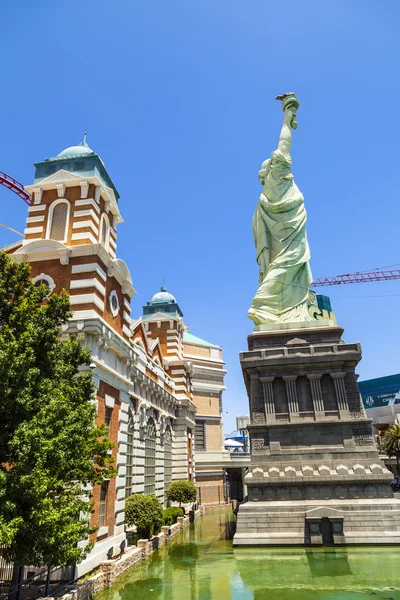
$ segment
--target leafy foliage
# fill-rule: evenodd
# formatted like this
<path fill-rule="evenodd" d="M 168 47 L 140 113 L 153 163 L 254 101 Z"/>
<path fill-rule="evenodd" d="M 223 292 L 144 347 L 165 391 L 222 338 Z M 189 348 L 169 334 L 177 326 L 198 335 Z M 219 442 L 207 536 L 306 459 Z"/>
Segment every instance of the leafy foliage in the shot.
<path fill-rule="evenodd" d="M 394 424 L 385 431 L 381 444 L 381 449 L 390 457 L 395 457 L 397 462 L 397 466 L 398 474 L 400 474 L 400 425 Z"/>
<path fill-rule="evenodd" d="M 150 538 L 159 531 L 163 523 L 163 511 L 161 503 L 156 496 L 148 495 L 135 494 L 126 499 L 125 506 L 125 521 L 128 526 L 135 525 L 140 536 L 144 538 Z"/>
<path fill-rule="evenodd" d="M 92 508 L 88 486 L 100 483 L 116 474 L 108 450 L 113 446 L 105 435 L 105 428 L 95 426 L 94 389 L 90 372 L 79 368 L 89 363 L 90 355 L 77 337 L 63 339 L 60 335 L 60 328 L 71 316 L 68 294 L 53 295 L 44 301 L 48 291 L 44 285 L 36 287 L 30 276 L 30 266 L 11 262 L 6 253 L 0 252 L 0 541 L 0 545 L 7 546 L 6 559 L 17 564 L 64 566 L 82 560 L 93 545 L 89 541 L 84 548 L 77 548 L 78 541 L 86 540 L 94 530 L 89 524 Z"/>
<path fill-rule="evenodd" d="M 184 516 L 184 509 L 180 507 L 169 507 L 163 510 L 163 519 L 164 525 L 169 526 L 176 523 L 178 517 Z"/>
<path fill-rule="evenodd" d="M 183 503 L 196 502 L 196 489 L 195 485 L 191 482 L 186 480 L 179 480 L 171 483 L 168 490 L 168 500 L 175 502 Z"/>

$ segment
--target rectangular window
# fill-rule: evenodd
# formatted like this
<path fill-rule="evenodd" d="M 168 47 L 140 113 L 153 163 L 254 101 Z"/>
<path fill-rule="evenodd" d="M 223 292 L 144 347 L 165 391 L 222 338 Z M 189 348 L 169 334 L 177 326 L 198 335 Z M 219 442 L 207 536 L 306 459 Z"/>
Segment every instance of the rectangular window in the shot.
<path fill-rule="evenodd" d="M 128 426 L 127 436 L 126 467 L 125 493 L 126 498 L 130 497 L 133 493 L 133 459 L 134 437 L 134 431 L 133 424 L 130 423 Z"/>
<path fill-rule="evenodd" d="M 169 486 L 172 480 L 172 435 L 171 430 L 168 426 L 164 435 L 164 501 L 166 501 L 168 492 Z"/>
<path fill-rule="evenodd" d="M 156 431 L 154 421 L 150 418 L 147 425 L 147 430 L 145 442 L 145 452 L 144 475 L 144 494 L 155 494 L 155 482 L 156 460 Z"/>
<path fill-rule="evenodd" d="M 195 448 L 197 451 L 206 450 L 206 438 L 205 425 L 205 421 L 196 421 L 195 438 Z"/>
<path fill-rule="evenodd" d="M 112 415 L 112 408 L 108 406 L 106 406 L 105 409 L 105 424 L 107 432 L 107 435 L 109 435 L 111 421 Z"/>
<path fill-rule="evenodd" d="M 105 526 L 106 520 L 107 499 L 108 485 L 109 483 L 110 482 L 106 481 L 102 484 L 100 494 L 99 517 L 99 527 L 101 527 Z"/>

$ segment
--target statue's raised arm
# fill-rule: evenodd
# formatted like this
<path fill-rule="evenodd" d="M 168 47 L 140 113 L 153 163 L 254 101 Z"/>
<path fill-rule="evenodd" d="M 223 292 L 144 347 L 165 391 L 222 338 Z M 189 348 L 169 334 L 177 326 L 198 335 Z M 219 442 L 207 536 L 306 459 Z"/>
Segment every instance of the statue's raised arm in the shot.
<path fill-rule="evenodd" d="M 284 113 L 284 119 L 281 131 L 278 149 L 283 154 L 290 156 L 290 150 L 292 138 L 291 128 L 296 129 L 298 125 L 296 119 L 296 114 L 299 107 L 299 102 L 294 93 L 291 92 L 275 98 L 278 100 L 282 100 L 282 106 Z"/>
<path fill-rule="evenodd" d="M 290 153 L 292 137 L 292 130 L 297 128 L 296 113 L 300 103 L 292 92 L 276 97 L 283 102 L 284 118 L 277 150 L 272 153 L 271 158 L 264 162 L 259 173 L 259 179 L 263 187 L 253 219 L 253 232 L 257 253 L 257 261 L 259 265 L 259 281 L 260 285 L 249 311 L 249 317 L 258 325 L 280 322 L 303 321 L 311 319 L 308 313 L 307 299 L 312 278 L 309 263 L 310 255 L 305 228 L 306 216 L 303 197 L 293 179 Z"/>

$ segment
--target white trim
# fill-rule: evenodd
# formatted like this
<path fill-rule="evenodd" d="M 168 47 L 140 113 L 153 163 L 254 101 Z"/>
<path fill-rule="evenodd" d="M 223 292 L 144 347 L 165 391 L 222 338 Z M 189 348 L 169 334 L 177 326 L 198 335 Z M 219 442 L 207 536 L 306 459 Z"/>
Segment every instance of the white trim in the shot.
<path fill-rule="evenodd" d="M 123 318 L 128 324 L 129 325 L 131 324 L 132 320 L 129 314 L 125 311 L 123 311 Z"/>
<path fill-rule="evenodd" d="M 120 310 L 120 304 L 118 296 L 116 290 L 112 290 L 109 295 L 109 304 L 111 313 L 114 318 L 119 314 Z M 117 306 L 118 305 L 116 309 L 113 308 L 112 301 L 113 298 L 116 298 L 117 302 Z"/>
<path fill-rule="evenodd" d="M 115 398 L 110 395 L 106 394 L 105 395 L 105 406 L 106 406 L 110 408 L 114 408 L 115 404 Z"/>
<path fill-rule="evenodd" d="M 52 224 L 54 210 L 56 206 L 62 203 L 67 204 L 67 212 L 65 224 L 64 234 L 64 238 L 61 240 L 55 240 L 64 243 L 66 243 L 68 235 L 69 223 L 70 214 L 71 206 L 70 202 L 66 198 L 61 198 L 51 203 L 49 210 L 49 214 L 48 218 L 46 235 L 46 239 L 53 239 L 50 235 Z"/>
<path fill-rule="evenodd" d="M 101 217 L 99 228 L 99 239 L 100 243 L 104 246 L 106 250 L 109 250 L 110 238 L 110 222 L 107 214 L 103 213 Z M 107 226 L 105 238 L 104 243 L 103 240 L 103 222 L 106 221 Z"/>
<path fill-rule="evenodd" d="M 79 206 L 90 205 L 99 213 L 100 212 L 100 208 L 93 198 L 89 198 L 85 199 L 75 200 L 75 206 Z"/>
<path fill-rule="evenodd" d="M 71 280 L 70 285 L 70 289 L 77 289 L 81 288 L 94 287 L 104 296 L 105 294 L 106 288 L 95 278 L 90 278 L 86 279 L 76 280 Z"/>
<path fill-rule="evenodd" d="M 124 298 L 124 305 L 126 309 L 130 312 L 131 312 L 131 307 L 130 303 L 125 299 L 127 298 Z"/>
<path fill-rule="evenodd" d="M 43 211 L 46 210 L 47 206 L 46 204 L 38 204 L 40 205 L 29 206 L 28 211 L 29 212 Z"/>
<path fill-rule="evenodd" d="M 71 295 L 70 298 L 70 305 L 81 304 L 86 304 L 93 303 L 97 306 L 102 310 L 104 310 L 104 303 L 94 292 L 89 294 Z"/>
<path fill-rule="evenodd" d="M 115 240 L 110 236 L 109 241 L 110 246 L 112 246 L 114 250 L 116 249 L 116 245 L 117 245 Z"/>
<path fill-rule="evenodd" d="M 43 226 L 39 227 L 29 227 L 24 229 L 24 233 L 25 235 L 30 234 L 34 234 L 43 232 Z"/>
<path fill-rule="evenodd" d="M 33 279 L 34 282 L 38 281 L 42 279 L 48 282 L 49 290 L 50 290 L 46 297 L 50 296 L 56 286 L 55 285 L 54 279 L 50 276 L 44 273 L 41 273 Z"/>
<path fill-rule="evenodd" d="M 26 220 L 27 223 L 31 223 L 44 221 L 45 215 L 37 215 L 39 216 L 28 217 Z"/>
<path fill-rule="evenodd" d="M 76 320 L 100 318 L 99 314 L 96 311 L 92 310 L 84 310 L 80 311 L 73 311 L 72 319 Z"/>
<path fill-rule="evenodd" d="M 125 334 L 128 338 L 132 337 L 133 334 L 129 327 L 128 327 L 125 325 L 123 325 L 122 328 L 123 333 L 125 333 Z"/>
<path fill-rule="evenodd" d="M 72 274 L 92 272 L 96 272 L 105 282 L 107 279 L 107 275 L 98 263 L 85 263 L 87 264 L 82 264 L 72 265 L 72 271 L 71 269 Z"/>
<path fill-rule="evenodd" d="M 104 527 L 100 527 L 97 532 L 96 535 L 97 538 L 103 536 L 103 535 L 108 534 L 108 526 L 102 526 Z"/>
<path fill-rule="evenodd" d="M 98 243 L 97 242 L 96 238 L 89 232 L 83 232 L 81 233 L 73 233 L 71 237 L 72 240 L 77 240 L 88 239 L 94 244 Z"/>
<path fill-rule="evenodd" d="M 95 222 L 96 222 L 98 226 L 100 221 L 98 215 L 97 216 L 93 209 L 85 209 L 87 210 L 82 210 L 74 211 L 73 215 L 74 217 L 91 216 Z"/>
<path fill-rule="evenodd" d="M 109 252 L 112 258 L 115 259 L 116 259 L 116 253 L 110 248 L 109 247 Z"/>
<path fill-rule="evenodd" d="M 93 221 L 89 220 L 85 221 L 78 221 L 74 222 L 72 228 L 75 229 L 90 227 L 93 231 L 96 236 L 98 235 L 98 228 Z"/>

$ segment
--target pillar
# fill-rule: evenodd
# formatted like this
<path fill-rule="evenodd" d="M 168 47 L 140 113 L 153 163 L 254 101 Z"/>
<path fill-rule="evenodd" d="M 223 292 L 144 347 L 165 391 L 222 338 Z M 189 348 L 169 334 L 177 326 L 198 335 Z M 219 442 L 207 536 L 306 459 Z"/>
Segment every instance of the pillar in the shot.
<path fill-rule="evenodd" d="M 250 374 L 250 387 L 249 391 L 250 401 L 251 414 L 250 416 L 252 424 L 265 424 L 265 413 L 263 384 L 260 380 L 260 376 L 257 371 Z"/>
<path fill-rule="evenodd" d="M 323 419 L 325 416 L 323 399 L 321 385 L 321 381 L 322 374 L 307 374 L 307 377 L 310 382 L 314 411 L 316 419 Z"/>
<path fill-rule="evenodd" d="M 288 397 L 289 418 L 291 421 L 294 416 L 294 418 L 299 417 L 299 413 L 297 393 L 296 386 L 297 375 L 290 375 L 286 376 L 283 376 L 283 380 L 285 381 L 286 385 L 287 399 Z"/>
<path fill-rule="evenodd" d="M 260 378 L 263 384 L 264 388 L 264 399 L 266 419 L 267 423 L 275 422 L 275 408 L 273 388 L 273 382 L 276 377 L 270 376 L 272 377 L 262 377 Z"/>
<path fill-rule="evenodd" d="M 343 372 L 338 373 L 331 373 L 330 375 L 334 382 L 335 391 L 338 405 L 339 413 L 340 417 L 349 415 L 349 411 L 346 392 L 344 379 L 346 374 Z"/>

